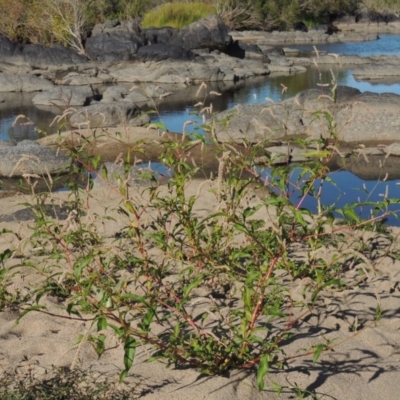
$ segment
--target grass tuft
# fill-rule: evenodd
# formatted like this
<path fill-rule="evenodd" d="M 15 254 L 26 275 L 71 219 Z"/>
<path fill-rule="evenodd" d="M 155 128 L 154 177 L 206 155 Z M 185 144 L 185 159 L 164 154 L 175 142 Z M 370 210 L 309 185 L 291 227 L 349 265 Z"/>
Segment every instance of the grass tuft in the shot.
<path fill-rule="evenodd" d="M 171 2 L 173 3 L 168 3 L 151 11 L 144 15 L 141 26 L 144 28 L 153 27 L 162 27 L 167 26 L 180 29 L 211 14 L 215 14 L 216 10 L 213 5 L 202 2 L 185 3 Z"/>

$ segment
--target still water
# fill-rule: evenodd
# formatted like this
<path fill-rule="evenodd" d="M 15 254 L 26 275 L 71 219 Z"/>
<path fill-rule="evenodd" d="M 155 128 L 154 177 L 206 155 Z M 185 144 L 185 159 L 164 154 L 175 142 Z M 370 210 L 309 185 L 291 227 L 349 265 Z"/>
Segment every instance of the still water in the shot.
<path fill-rule="evenodd" d="M 387 92 L 400 94 L 400 82 L 393 82 L 389 84 L 365 82 L 358 81 L 353 78 L 351 69 L 346 69 L 335 66 L 318 69 L 314 66 L 309 66 L 306 72 L 287 76 L 275 75 L 247 80 L 245 84 L 241 81 L 234 87 L 221 91 L 222 96 L 204 97 L 205 106 L 212 104 L 214 112 L 221 111 L 231 108 L 238 104 L 249 103 L 266 103 L 270 101 L 277 102 L 296 95 L 300 91 L 313 87 L 320 83 L 331 83 L 333 75 L 339 85 L 344 85 L 357 88 L 361 91 L 368 91 L 380 93 Z M 56 131 L 56 127 L 49 128 L 49 124 L 60 111 L 56 109 L 48 108 L 39 109 L 31 105 L 31 97 L 35 94 L 0 95 L 5 101 L 4 105 L 0 104 L 0 140 L 14 139 L 18 141 L 25 139 L 35 139 L 41 135 L 34 129 L 34 125 L 51 134 Z M 325 205 L 335 204 L 337 208 L 352 202 L 377 201 L 384 201 L 385 196 L 400 199 L 400 183 L 399 179 L 385 180 L 374 180 L 362 179 L 350 172 L 341 170 L 330 173 L 336 185 L 326 185 L 322 199 Z M 380 39 L 375 41 L 352 43 L 337 43 L 317 46 L 318 50 L 341 54 L 355 54 L 366 56 L 386 54 L 400 56 L 400 36 L 388 35 L 382 35 Z M 182 132 L 184 124 L 188 121 L 193 122 L 184 129 L 189 133 L 202 123 L 202 119 L 194 114 L 193 101 L 184 98 L 173 104 L 164 103 L 158 106 L 158 116 L 153 119 L 162 122 L 170 132 Z M 13 126 L 14 118 L 20 114 L 24 114 L 29 119 L 23 126 Z M 301 204 L 312 211 L 316 209 L 316 203 L 310 196 Z M 358 212 L 364 217 L 370 213 L 370 207 L 359 207 Z M 312 46 L 308 45 L 289 46 L 296 47 L 303 51 L 313 51 Z M 391 216 L 388 222 L 392 225 L 400 225 L 400 221 Z M 295 204 L 299 197 L 299 193 L 293 192 L 291 199 Z M 390 210 L 400 209 L 396 204 Z M 295 172 L 292 179 L 298 179 Z M 28 121 L 34 122 L 32 126 Z"/>

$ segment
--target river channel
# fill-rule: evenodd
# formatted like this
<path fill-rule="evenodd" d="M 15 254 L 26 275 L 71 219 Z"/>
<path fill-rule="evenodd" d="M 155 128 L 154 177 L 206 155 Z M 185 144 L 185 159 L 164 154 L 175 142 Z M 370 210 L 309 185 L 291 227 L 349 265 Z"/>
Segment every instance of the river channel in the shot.
<path fill-rule="evenodd" d="M 314 66 L 308 66 L 306 72 L 287 76 L 273 74 L 267 77 L 247 80 L 244 85 L 242 81 L 235 87 L 220 91 L 222 96 L 215 96 L 211 98 L 204 97 L 206 106 L 212 103 L 213 111 L 222 111 L 233 107 L 238 104 L 251 103 L 266 103 L 270 101 L 278 102 L 287 98 L 292 97 L 301 91 L 317 85 L 331 82 L 333 76 L 339 85 L 344 85 L 357 88 L 362 91 L 368 91 L 380 93 L 388 92 L 400 94 L 400 82 L 380 83 L 362 82 L 354 79 L 351 69 L 335 66 L 321 69 Z M 41 136 L 34 127 L 51 133 L 56 132 L 57 127 L 48 127 L 60 110 L 48 108 L 40 109 L 32 106 L 31 99 L 35 94 L 5 94 L 0 96 L 5 100 L 4 106 L 0 104 L 0 140 L 15 139 L 13 140 L 34 139 Z M 370 180 L 361 178 L 349 171 L 335 171 L 330 174 L 336 185 L 330 185 L 325 192 L 323 200 L 325 204 L 334 203 L 338 206 L 342 206 L 350 202 L 381 201 L 387 196 L 400 199 L 400 174 L 394 178 L 385 179 L 384 174 L 378 179 Z M 336 43 L 316 46 L 319 51 L 341 54 L 356 54 L 361 56 L 384 55 L 393 55 L 400 56 L 400 36 L 390 35 L 382 35 L 379 40 L 367 42 L 347 43 Z M 191 131 L 201 124 L 201 119 L 194 114 L 195 108 L 192 100 L 183 98 L 170 105 L 167 101 L 157 106 L 157 114 L 153 120 L 162 122 L 170 132 L 182 132 L 184 124 L 188 121 L 194 122 L 186 129 L 186 133 Z M 16 115 L 24 114 L 33 124 L 13 126 Z M 302 52 L 309 52 L 314 49 L 311 45 L 287 46 L 297 48 Z M 315 204 L 309 199 L 303 205 L 315 212 Z M 388 224 L 400 226 L 400 221 L 391 215 Z M 365 217 L 371 210 L 364 207 L 358 211 Z M 296 202 L 296 193 L 293 192 L 292 201 Z M 400 206 L 393 206 L 392 210 L 400 210 Z M 296 171 L 292 179 L 296 179 Z"/>

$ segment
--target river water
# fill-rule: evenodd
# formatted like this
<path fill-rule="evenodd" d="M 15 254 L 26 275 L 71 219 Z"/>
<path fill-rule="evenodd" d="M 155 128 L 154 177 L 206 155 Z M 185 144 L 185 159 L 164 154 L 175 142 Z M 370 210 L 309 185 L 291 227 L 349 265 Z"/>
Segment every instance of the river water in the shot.
<path fill-rule="evenodd" d="M 309 66 L 306 72 L 287 76 L 275 75 L 247 80 L 245 85 L 242 81 L 235 87 L 222 92 L 221 96 L 205 97 L 205 105 L 213 105 L 213 111 L 222 111 L 244 103 L 266 103 L 271 100 L 277 102 L 293 96 L 301 91 L 315 86 L 320 83 L 330 83 L 333 75 L 339 85 L 344 85 L 357 88 L 361 91 L 368 91 L 380 93 L 387 92 L 400 94 L 400 82 L 382 83 L 361 82 L 354 79 L 351 69 L 335 67 L 319 69 L 314 66 Z M 34 94 L 0 94 L 0 98 L 5 98 L 5 106 L 0 104 L 0 140 L 14 139 L 18 141 L 25 139 L 34 139 L 41 136 L 33 126 L 53 134 L 57 129 L 56 125 L 49 128 L 49 124 L 60 111 L 49 107 L 39 109 L 31 105 L 31 99 Z M 347 171 L 337 171 L 330 174 L 336 185 L 328 185 L 323 198 L 325 204 L 336 203 L 339 207 L 350 202 L 375 201 L 382 201 L 388 193 L 389 197 L 400 198 L 400 179 L 365 180 Z M 385 54 L 400 56 L 400 36 L 392 35 L 382 35 L 380 39 L 376 41 L 349 43 L 340 43 L 317 45 L 318 51 L 326 51 L 339 54 L 355 54 L 363 56 L 381 55 Z M 193 100 L 187 101 L 183 99 L 172 106 L 166 100 L 165 104 L 158 105 L 158 115 L 152 119 L 162 122 L 170 132 L 181 132 L 185 123 L 190 120 L 194 123 L 185 128 L 186 132 L 193 131 L 203 121 L 194 114 Z M 13 125 L 16 116 L 22 114 L 28 117 L 24 125 Z M 313 51 L 313 46 L 309 45 L 292 46 L 303 52 Z M 303 205 L 310 209 L 315 211 L 315 204 L 309 198 Z M 400 226 L 400 222 L 394 217 L 390 217 L 389 224 Z M 371 211 L 368 208 L 358 210 L 364 216 Z M 296 192 L 292 197 L 292 201 L 296 203 Z M 400 206 L 392 206 L 392 210 L 400 209 Z M 295 171 L 292 179 L 296 179 Z"/>

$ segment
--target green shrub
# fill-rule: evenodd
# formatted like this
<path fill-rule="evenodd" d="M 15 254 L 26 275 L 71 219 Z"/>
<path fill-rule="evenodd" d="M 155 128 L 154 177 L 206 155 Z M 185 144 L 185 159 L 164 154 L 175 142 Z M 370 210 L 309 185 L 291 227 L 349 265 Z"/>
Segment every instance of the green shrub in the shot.
<path fill-rule="evenodd" d="M 184 3 L 173 2 L 165 4 L 145 14 L 141 24 L 143 28 L 154 27 L 161 27 L 168 26 L 179 29 L 203 18 L 211 14 L 215 14 L 216 10 L 214 6 L 210 4 L 202 2 Z"/>

